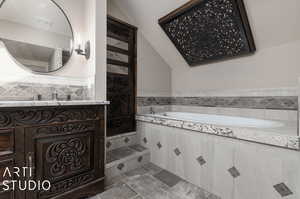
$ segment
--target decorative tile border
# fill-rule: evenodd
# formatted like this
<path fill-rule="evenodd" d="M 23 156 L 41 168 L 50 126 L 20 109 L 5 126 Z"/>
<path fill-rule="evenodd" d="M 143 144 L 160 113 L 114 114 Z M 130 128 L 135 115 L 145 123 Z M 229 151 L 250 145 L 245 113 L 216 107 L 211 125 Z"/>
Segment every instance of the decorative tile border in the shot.
<path fill-rule="evenodd" d="M 137 105 L 140 106 L 147 106 L 164 105 L 171 105 L 171 97 L 137 97 Z"/>
<path fill-rule="evenodd" d="M 296 150 L 300 150 L 300 138 L 297 136 L 289 136 L 285 135 L 273 134 L 269 132 L 265 132 L 261 130 L 235 127 L 225 127 L 219 126 L 188 121 L 179 120 L 174 118 L 167 118 L 156 115 L 150 115 L 144 114 L 146 115 L 137 115 L 136 117 L 137 121 L 146 122 L 165 126 L 178 128 L 192 131 L 220 136 L 235 139 L 248 141 L 258 143 L 289 149 Z"/>
<path fill-rule="evenodd" d="M 235 108 L 261 109 L 265 109 L 288 110 L 298 110 L 298 96 L 271 96 L 267 97 L 137 97 L 138 106 L 144 106 L 167 105 L 176 105 L 195 106 L 212 107 Z"/>

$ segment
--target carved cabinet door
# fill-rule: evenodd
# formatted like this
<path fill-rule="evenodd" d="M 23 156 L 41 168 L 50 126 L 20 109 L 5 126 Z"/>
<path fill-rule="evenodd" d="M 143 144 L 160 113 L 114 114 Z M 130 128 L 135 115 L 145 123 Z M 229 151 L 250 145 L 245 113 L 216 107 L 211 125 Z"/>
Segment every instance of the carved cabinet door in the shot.
<path fill-rule="evenodd" d="M 51 190 L 37 190 L 26 193 L 26 199 L 46 199 L 54 197 L 63 198 L 67 199 L 71 197 L 67 195 L 63 197 L 62 196 L 69 191 L 73 191 L 103 178 L 104 176 L 103 160 L 104 152 L 101 147 L 104 138 L 101 135 L 97 126 L 99 126 L 99 121 L 87 121 L 83 122 L 75 122 L 51 125 L 47 126 L 47 125 L 25 128 L 25 156 L 27 166 L 34 168 L 32 175 L 26 176 L 30 179 L 42 184 L 45 180 L 49 180 L 51 184 Z M 82 198 L 86 196 L 80 194 L 75 197 Z"/>

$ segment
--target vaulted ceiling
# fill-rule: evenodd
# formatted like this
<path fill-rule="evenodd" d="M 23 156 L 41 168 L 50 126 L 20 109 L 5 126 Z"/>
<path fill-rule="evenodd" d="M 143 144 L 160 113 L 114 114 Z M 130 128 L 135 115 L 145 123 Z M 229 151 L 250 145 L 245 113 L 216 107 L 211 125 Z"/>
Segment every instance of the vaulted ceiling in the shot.
<path fill-rule="evenodd" d="M 281 0 L 244 0 L 257 48 L 260 50 L 267 48 L 271 48 L 279 45 L 297 40 L 300 40 L 300 29 L 299 25 L 300 13 L 298 10 L 300 7 L 300 0 L 289 0 L 288 2 L 284 2 Z M 187 0 L 163 0 L 159 1 L 139 0 L 112 0 L 118 7 L 132 19 L 134 20 L 145 37 L 166 62 L 173 68 L 181 67 L 189 67 L 177 50 L 158 24 L 158 19 L 189 1 Z"/>

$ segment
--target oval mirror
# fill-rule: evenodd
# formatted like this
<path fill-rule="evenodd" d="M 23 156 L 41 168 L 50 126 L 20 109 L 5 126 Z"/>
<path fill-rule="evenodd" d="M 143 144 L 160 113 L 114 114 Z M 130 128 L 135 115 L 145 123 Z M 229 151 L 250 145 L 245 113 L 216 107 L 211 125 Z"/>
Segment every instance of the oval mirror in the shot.
<path fill-rule="evenodd" d="M 73 48 L 73 31 L 70 23 L 65 13 L 54 0 L 0 0 L 0 39 L 5 45 L 10 54 L 24 67 L 34 72 L 43 73 L 53 72 L 59 70 L 68 62 L 72 54 Z"/>

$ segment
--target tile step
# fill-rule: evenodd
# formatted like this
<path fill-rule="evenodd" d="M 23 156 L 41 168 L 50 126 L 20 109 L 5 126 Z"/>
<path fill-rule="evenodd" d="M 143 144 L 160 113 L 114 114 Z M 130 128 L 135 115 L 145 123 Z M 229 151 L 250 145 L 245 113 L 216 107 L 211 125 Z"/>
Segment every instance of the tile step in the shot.
<path fill-rule="evenodd" d="M 118 148 L 111 151 L 108 151 L 106 155 L 106 168 L 110 168 L 116 165 L 138 158 L 148 154 L 149 156 L 150 154 L 150 150 L 140 145 L 133 145 L 131 146 Z"/>
<path fill-rule="evenodd" d="M 127 147 L 129 146 L 138 144 L 138 137 L 136 132 L 132 132 L 128 133 L 111 137 L 107 137 L 106 142 L 106 149 L 107 151 L 111 151 L 122 147 Z"/>
<path fill-rule="evenodd" d="M 115 177 L 134 169 L 138 168 L 150 162 L 150 150 L 141 146 L 142 145 L 134 145 L 132 146 L 119 148 L 111 151 L 107 152 L 107 160 L 105 172 L 106 176 L 106 180 L 110 180 Z"/>

